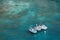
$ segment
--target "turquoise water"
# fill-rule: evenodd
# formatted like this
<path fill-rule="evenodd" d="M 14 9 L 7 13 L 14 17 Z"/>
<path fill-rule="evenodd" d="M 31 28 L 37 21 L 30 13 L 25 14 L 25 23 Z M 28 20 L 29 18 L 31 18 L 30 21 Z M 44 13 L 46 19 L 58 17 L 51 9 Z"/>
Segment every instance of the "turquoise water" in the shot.
<path fill-rule="evenodd" d="M 0 4 L 0 40 L 60 40 L 60 1 L 58 0 L 4 0 L 2 1 L 0 0 L 1 1 Z M 31 34 L 28 30 L 30 27 L 31 25 L 32 27 L 36 25 L 35 24 L 39 24 L 37 25 L 41 24 L 45 24 L 48 28 L 47 32 L 45 34 L 43 31 L 39 32 L 36 34 Z"/>

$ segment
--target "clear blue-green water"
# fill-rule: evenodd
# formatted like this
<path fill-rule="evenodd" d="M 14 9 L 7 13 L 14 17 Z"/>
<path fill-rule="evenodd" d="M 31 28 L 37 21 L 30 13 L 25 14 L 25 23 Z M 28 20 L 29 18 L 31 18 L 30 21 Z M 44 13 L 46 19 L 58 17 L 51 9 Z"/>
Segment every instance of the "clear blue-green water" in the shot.
<path fill-rule="evenodd" d="M 0 40 L 60 40 L 60 0 L 0 0 Z M 40 24 L 45 24 L 48 28 L 47 32 L 45 34 L 43 31 L 39 32 L 36 34 L 32 34 L 27 30 L 31 27 L 30 26 L 34 27 L 36 23 L 37 24 L 39 25 Z"/>

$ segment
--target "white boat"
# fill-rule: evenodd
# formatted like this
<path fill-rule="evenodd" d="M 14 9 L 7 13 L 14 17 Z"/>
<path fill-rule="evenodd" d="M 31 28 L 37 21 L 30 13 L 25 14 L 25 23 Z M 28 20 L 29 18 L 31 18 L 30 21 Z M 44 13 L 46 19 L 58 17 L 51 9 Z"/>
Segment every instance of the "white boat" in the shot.
<path fill-rule="evenodd" d="M 33 28 L 36 29 L 34 30 L 41 31 L 41 26 L 40 25 Z"/>
<path fill-rule="evenodd" d="M 48 28 L 44 25 L 40 25 L 42 26 L 35 24 L 37 25 L 33 28 L 30 28 L 29 31 L 33 33 L 38 33 L 36 32 L 43 30 L 41 29 L 45 30 Z"/>
<path fill-rule="evenodd" d="M 41 29 L 46 30 L 47 30 L 47 27 L 45 25 L 41 25 Z"/>
<path fill-rule="evenodd" d="M 32 33 L 37 33 L 37 30 L 33 29 L 35 28 L 31 28 L 28 30 Z"/>

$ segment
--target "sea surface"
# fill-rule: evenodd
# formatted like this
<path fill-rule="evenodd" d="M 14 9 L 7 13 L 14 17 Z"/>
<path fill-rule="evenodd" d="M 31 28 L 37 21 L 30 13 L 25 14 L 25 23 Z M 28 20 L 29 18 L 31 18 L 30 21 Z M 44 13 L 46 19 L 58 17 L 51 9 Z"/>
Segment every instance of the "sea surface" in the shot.
<path fill-rule="evenodd" d="M 60 40 L 60 0 L 0 0 L 0 40 Z M 41 31 L 35 34 L 30 33 L 28 30 L 30 27 L 34 27 L 35 25 L 36 24 L 40 25 L 43 24 L 45 25 L 49 28 L 46 30 L 46 34 L 44 31 Z"/>

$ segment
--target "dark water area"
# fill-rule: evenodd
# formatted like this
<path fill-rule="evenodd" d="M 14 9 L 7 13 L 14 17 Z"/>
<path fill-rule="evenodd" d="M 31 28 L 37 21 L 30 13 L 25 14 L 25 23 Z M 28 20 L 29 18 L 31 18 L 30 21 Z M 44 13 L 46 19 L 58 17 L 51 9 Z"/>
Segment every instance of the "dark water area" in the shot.
<path fill-rule="evenodd" d="M 60 0 L 0 0 L 0 40 L 60 40 Z M 43 31 L 36 33 L 38 34 L 33 34 L 28 31 L 28 30 L 30 27 L 34 27 L 36 23 L 37 24 L 39 25 L 40 24 L 45 24 L 48 28 L 47 32 L 45 34 Z"/>

